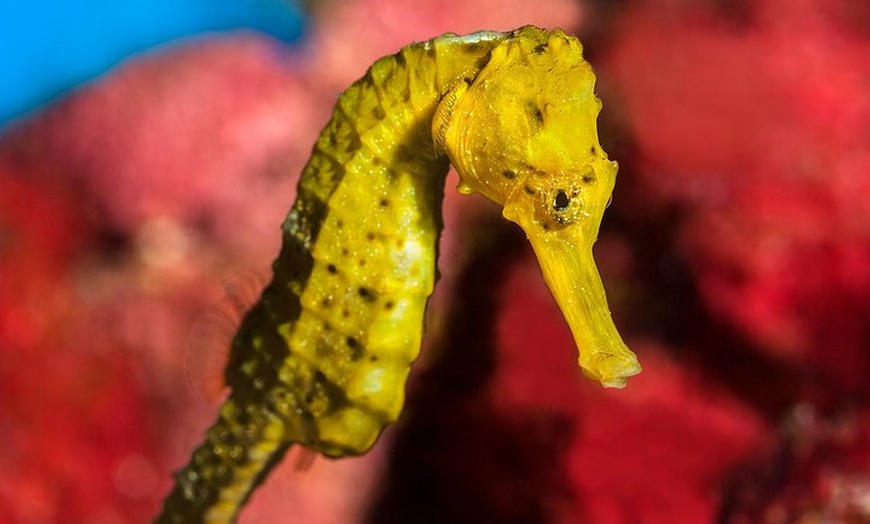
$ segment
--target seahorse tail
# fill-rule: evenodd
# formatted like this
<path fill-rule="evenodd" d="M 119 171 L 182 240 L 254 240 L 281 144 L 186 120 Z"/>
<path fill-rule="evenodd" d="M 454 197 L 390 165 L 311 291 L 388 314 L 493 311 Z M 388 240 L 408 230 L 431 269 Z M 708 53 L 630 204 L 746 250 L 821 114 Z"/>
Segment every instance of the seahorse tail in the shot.
<path fill-rule="evenodd" d="M 156 520 L 155 524 L 230 523 L 235 522 L 239 511 L 252 491 L 264 478 L 273 465 L 279 462 L 290 444 L 284 440 L 285 425 L 280 418 L 260 405 L 249 403 L 241 404 L 231 397 L 222 407 L 218 421 L 208 430 L 205 441 L 196 449 L 188 466 L 176 473 L 174 489 L 165 500 L 163 512 Z"/>

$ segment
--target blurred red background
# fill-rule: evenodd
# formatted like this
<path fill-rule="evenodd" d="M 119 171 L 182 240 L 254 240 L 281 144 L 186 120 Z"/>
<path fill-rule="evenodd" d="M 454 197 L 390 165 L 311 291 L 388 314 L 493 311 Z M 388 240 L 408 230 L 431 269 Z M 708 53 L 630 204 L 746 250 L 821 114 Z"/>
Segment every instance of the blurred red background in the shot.
<path fill-rule="evenodd" d="M 139 56 L 0 135 L 0 523 L 144 523 L 155 515 L 171 478 L 214 417 L 223 340 L 233 324 L 214 313 L 223 296 L 255 293 L 254 277 L 277 254 L 281 219 L 292 202 L 296 178 L 337 94 L 379 56 L 445 31 L 504 30 L 527 23 L 562 28 L 579 35 L 599 76 L 602 145 L 620 164 L 617 189 L 595 249 L 616 322 L 646 368 L 624 391 L 605 390 L 580 375 L 570 334 L 520 233 L 483 200 L 447 193 L 440 266 L 443 274 L 429 318 L 424 356 L 415 368 L 405 414 L 368 456 L 340 461 L 317 460 L 308 471 L 297 471 L 292 455 L 256 493 L 240 522 L 744 523 L 870 522 L 870 117 L 870 10 L 864 2 L 840 0 L 540 2 L 355 0 L 320 4 L 305 42 L 293 50 L 255 33 L 206 37 Z"/>

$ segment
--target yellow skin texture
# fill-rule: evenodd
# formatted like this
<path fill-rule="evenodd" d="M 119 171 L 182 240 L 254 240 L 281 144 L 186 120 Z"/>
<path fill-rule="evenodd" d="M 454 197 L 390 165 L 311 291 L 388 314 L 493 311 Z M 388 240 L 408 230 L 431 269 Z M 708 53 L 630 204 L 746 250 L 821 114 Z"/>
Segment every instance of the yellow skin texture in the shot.
<path fill-rule="evenodd" d="M 294 442 L 333 458 L 364 453 L 402 410 L 406 377 L 420 350 L 425 305 L 436 281 L 436 251 L 441 228 L 440 207 L 449 160 L 459 170 L 462 193 L 479 192 L 504 206 L 504 216 L 524 228 L 541 263 L 542 271 L 574 334 L 584 372 L 607 386 L 624 386 L 625 378 L 641 371 L 635 357 L 623 344 L 612 322 L 591 249 L 614 184 L 616 164 L 608 160 L 598 143 L 596 121 L 601 104 L 593 93 L 594 77 L 577 40 L 561 32 L 525 27 L 510 33 L 482 32 L 464 36 L 448 35 L 403 48 L 398 54 L 382 58 L 338 99 L 333 116 L 319 137 L 301 177 L 296 200 L 283 225 L 283 247 L 274 265 L 274 277 L 235 335 L 225 379 L 233 391 L 188 465 L 176 474 L 176 484 L 156 522 L 234 522 L 246 499 Z"/>

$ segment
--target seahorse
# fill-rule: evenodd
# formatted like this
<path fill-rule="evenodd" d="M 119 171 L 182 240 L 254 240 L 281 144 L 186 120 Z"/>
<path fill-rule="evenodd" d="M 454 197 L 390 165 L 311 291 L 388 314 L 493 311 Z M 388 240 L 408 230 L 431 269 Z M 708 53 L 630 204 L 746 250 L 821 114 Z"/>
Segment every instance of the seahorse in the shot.
<path fill-rule="evenodd" d="M 231 393 L 187 466 L 178 472 L 158 523 L 234 522 L 251 493 L 294 442 L 332 458 L 361 454 L 370 449 L 386 425 L 396 420 L 403 406 L 406 377 L 420 349 L 426 303 L 436 281 L 437 242 L 443 225 L 440 211 L 446 174 L 451 163 L 460 175 L 459 193 L 478 193 L 503 206 L 503 217 L 519 225 L 530 240 L 545 278 L 576 340 L 582 372 L 607 386 L 618 387 L 642 369 L 614 326 L 591 250 L 613 189 L 618 165 L 600 147 L 596 122 L 602 104 L 594 92 L 595 76 L 578 40 L 564 33 L 527 26 L 510 32 L 483 31 L 463 36 L 448 34 L 402 48 L 397 54 L 380 59 L 339 97 L 330 120 L 320 135 L 298 183 L 296 200 L 282 224 L 283 246 L 273 266 L 273 278 L 241 324 L 233 340 L 225 377 Z"/>

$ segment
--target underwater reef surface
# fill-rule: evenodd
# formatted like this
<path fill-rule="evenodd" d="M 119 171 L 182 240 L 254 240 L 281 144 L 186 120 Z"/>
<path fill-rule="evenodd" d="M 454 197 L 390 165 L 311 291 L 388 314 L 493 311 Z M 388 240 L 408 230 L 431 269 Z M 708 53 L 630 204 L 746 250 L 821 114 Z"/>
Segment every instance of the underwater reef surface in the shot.
<path fill-rule="evenodd" d="M 440 266 L 443 274 L 429 315 L 424 355 L 415 369 L 403 418 L 366 457 L 298 466 L 307 459 L 292 453 L 254 496 L 240 522 L 370 522 L 627 523 L 870 522 L 870 413 L 866 375 L 870 370 L 870 86 L 870 11 L 859 2 L 808 0 L 755 2 L 494 2 L 364 0 L 317 3 L 309 39 L 294 50 L 256 33 L 211 36 L 137 57 L 0 135 L 0 443 L 0 523 L 147 522 L 155 515 L 170 479 L 215 416 L 225 342 L 231 334 L 236 302 L 249 303 L 278 249 L 280 223 L 293 199 L 296 178 L 337 95 L 381 55 L 441 32 L 510 28 L 527 22 L 577 32 L 600 78 L 602 145 L 621 165 L 614 200 L 606 215 L 596 253 L 616 322 L 645 367 L 622 391 L 605 390 L 578 371 L 572 339 L 520 232 L 481 199 L 457 196 L 448 180 Z"/>

